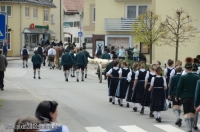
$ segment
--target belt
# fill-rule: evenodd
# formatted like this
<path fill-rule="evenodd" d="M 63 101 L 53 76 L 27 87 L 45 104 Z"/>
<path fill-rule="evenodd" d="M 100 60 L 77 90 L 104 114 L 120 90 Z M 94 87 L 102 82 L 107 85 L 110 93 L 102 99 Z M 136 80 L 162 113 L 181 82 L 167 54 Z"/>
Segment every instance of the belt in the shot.
<path fill-rule="evenodd" d="M 152 87 L 155 88 L 164 88 L 162 87 Z"/>
<path fill-rule="evenodd" d="M 145 82 L 145 80 L 140 80 L 137 82 Z"/>

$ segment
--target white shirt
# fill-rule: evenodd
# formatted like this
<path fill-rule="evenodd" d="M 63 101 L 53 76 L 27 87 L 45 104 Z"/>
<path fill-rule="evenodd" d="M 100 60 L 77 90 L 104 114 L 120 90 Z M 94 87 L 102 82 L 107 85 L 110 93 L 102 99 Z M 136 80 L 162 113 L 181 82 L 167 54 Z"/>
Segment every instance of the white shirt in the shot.
<path fill-rule="evenodd" d="M 165 68 L 164 73 L 165 76 L 167 76 L 168 70 L 166 69 L 174 69 L 169 67 L 167 68 Z"/>
<path fill-rule="evenodd" d="M 172 78 L 175 74 L 175 69 L 173 69 L 170 74 L 170 78 Z"/>
<path fill-rule="evenodd" d="M 121 76 L 122 72 L 122 68 L 121 68 L 120 68 L 119 73 Z M 123 68 L 123 69 L 127 70 L 129 68 Z M 131 72 L 131 69 L 130 70 Z"/>
<path fill-rule="evenodd" d="M 118 70 L 120 68 L 118 67 L 114 67 L 110 69 L 107 73 L 107 74 L 111 74 L 112 73 L 112 69 Z M 119 71 L 118 72 L 120 75 Z"/>
<path fill-rule="evenodd" d="M 110 54 L 110 57 L 112 60 L 113 54 L 108 53 Z"/>
<path fill-rule="evenodd" d="M 41 49 L 42 47 L 42 52 L 44 52 L 44 48 L 42 46 Z M 38 48 L 37 46 L 35 50 L 38 50 Z"/>
<path fill-rule="evenodd" d="M 200 74 L 200 67 L 198 67 L 197 75 L 198 74 Z"/>
<path fill-rule="evenodd" d="M 56 55 L 56 50 L 52 48 L 51 47 L 48 51 L 48 56 L 51 55 Z"/>
<path fill-rule="evenodd" d="M 182 73 L 182 75 L 188 74 L 187 73 L 185 69 Z"/>
<path fill-rule="evenodd" d="M 57 127 L 62 126 L 62 132 L 69 132 L 68 128 L 66 128 L 68 127 L 64 125 L 60 125 L 56 123 L 51 123 L 53 124 L 40 124 L 40 128 L 42 128 L 38 131 L 50 131 L 52 127 L 52 129 L 53 129 Z"/>
<path fill-rule="evenodd" d="M 145 81 L 148 82 L 149 74 L 154 75 L 156 74 L 153 72 L 149 72 L 148 70 L 145 77 Z"/>
<path fill-rule="evenodd" d="M 135 79 L 138 79 L 139 73 L 139 71 L 140 71 L 144 72 L 146 70 L 144 69 L 140 69 L 138 72 L 137 70 L 135 74 Z"/>
<path fill-rule="evenodd" d="M 130 82 L 132 78 L 132 70 L 131 69 L 127 76 L 128 83 L 129 82 Z M 137 71 L 133 71 L 135 73 Z"/>
<path fill-rule="evenodd" d="M 160 78 L 161 77 L 162 77 L 164 81 L 163 85 L 166 86 L 167 86 L 166 81 L 167 80 L 163 77 L 161 76 L 155 76 Z M 154 82 L 155 78 L 154 76 L 151 80 L 151 86 L 154 86 Z"/>
<path fill-rule="evenodd" d="M 25 48 L 24 47 L 22 51 L 21 49 L 21 55 L 23 55 L 23 50 L 26 49 L 29 56 L 29 50 Z"/>

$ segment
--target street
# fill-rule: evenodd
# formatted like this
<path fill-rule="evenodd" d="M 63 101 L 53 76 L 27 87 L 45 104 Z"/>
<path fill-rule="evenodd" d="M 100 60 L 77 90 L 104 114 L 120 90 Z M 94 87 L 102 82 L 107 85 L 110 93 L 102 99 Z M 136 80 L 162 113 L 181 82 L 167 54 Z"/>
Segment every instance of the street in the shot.
<path fill-rule="evenodd" d="M 176 119 L 172 109 L 161 113 L 162 121 L 161 123 L 157 123 L 155 119 L 149 119 L 149 108 L 145 108 L 145 114 L 141 115 L 138 110 L 138 112 L 133 112 L 132 108 L 133 104 L 130 105 L 130 108 L 126 108 L 125 105 L 121 108 L 117 103 L 117 99 L 114 106 L 108 102 L 109 99 L 107 95 L 108 94 L 107 81 L 104 80 L 103 83 L 98 83 L 97 75 L 95 73 L 94 66 L 89 64 L 88 77 L 84 82 L 81 81 L 77 83 L 75 78 L 69 77 L 69 82 L 65 82 L 64 75 L 62 71 L 57 69 L 51 70 L 46 66 L 42 66 L 41 71 L 41 80 L 37 79 L 33 79 L 33 74 L 32 65 L 29 60 L 29 68 L 22 68 L 22 64 L 21 60 L 14 60 L 8 62 L 8 66 L 5 73 L 5 91 L 0 91 L 0 97 L 3 101 L 3 106 L 0 107 L 0 124 L 2 132 L 10 132 L 14 130 L 5 130 L 4 126 L 10 124 L 14 124 L 18 117 L 27 115 L 34 116 L 36 108 L 40 101 L 47 100 L 54 100 L 58 102 L 58 118 L 57 122 L 60 124 L 66 125 L 69 129 L 70 132 L 185 132 L 187 131 L 185 123 L 183 116 L 181 116 L 183 120 L 181 128 L 178 128 L 174 123 Z M 199 122 L 199 129 L 200 127 L 200 120 Z"/>

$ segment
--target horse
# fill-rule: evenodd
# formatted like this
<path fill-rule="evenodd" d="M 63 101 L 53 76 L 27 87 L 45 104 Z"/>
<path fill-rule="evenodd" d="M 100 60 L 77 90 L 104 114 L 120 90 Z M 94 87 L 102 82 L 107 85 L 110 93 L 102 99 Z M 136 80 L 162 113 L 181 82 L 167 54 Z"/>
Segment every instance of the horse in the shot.
<path fill-rule="evenodd" d="M 60 62 L 60 57 L 61 57 L 64 50 L 63 46 L 58 47 L 60 46 L 55 46 L 54 49 L 56 50 L 56 54 L 54 58 L 54 63 L 57 68 L 61 69 Z"/>

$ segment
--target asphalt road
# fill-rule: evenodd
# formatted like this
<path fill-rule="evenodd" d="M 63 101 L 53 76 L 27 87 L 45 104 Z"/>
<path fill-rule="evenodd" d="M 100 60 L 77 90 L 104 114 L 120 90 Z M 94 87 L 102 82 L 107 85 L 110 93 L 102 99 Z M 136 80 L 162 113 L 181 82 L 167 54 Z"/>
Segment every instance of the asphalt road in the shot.
<path fill-rule="evenodd" d="M 88 78 L 83 82 L 76 82 L 76 78 L 69 78 L 69 82 L 65 82 L 64 75 L 62 71 L 57 69 L 51 70 L 47 67 L 42 67 L 41 72 L 41 80 L 37 79 L 33 79 L 33 74 L 32 65 L 29 61 L 29 68 L 22 68 L 22 62 L 19 60 L 15 60 L 13 61 L 9 61 L 9 65 L 5 74 L 5 91 L 0 91 L 0 99 L 3 99 L 3 105 L 0 109 L 0 124 L 2 132 L 7 132 L 12 130 L 5 130 L 3 126 L 10 124 L 14 124 L 17 118 L 24 115 L 29 115 L 34 116 L 35 109 L 40 101 L 47 100 L 55 100 L 59 103 L 58 112 L 58 123 L 66 125 L 69 128 L 70 132 L 186 132 L 186 126 L 184 120 L 182 127 L 178 128 L 174 123 L 176 119 L 172 109 L 161 113 L 162 121 L 161 123 L 157 123 L 154 119 L 149 119 L 149 108 L 145 108 L 145 114 L 141 116 L 139 112 L 133 112 L 132 107 L 134 106 L 131 104 L 130 108 L 122 107 L 118 105 L 113 105 L 108 102 L 108 95 L 107 82 L 103 80 L 103 83 L 98 83 L 97 75 L 96 75 L 92 65 L 89 66 L 88 74 Z"/>

